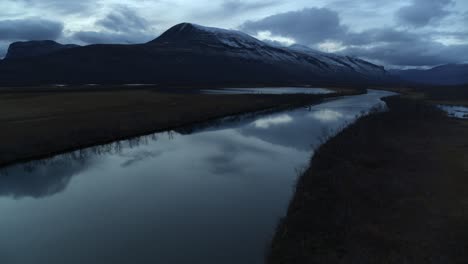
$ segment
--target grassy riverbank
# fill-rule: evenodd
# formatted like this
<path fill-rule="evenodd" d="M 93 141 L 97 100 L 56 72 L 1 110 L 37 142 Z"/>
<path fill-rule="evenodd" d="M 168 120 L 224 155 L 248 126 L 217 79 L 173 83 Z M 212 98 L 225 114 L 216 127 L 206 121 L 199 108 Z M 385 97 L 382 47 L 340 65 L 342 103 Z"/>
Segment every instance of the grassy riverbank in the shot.
<path fill-rule="evenodd" d="M 212 95 L 173 93 L 164 93 L 150 89 L 136 89 L 128 88 L 80 90 L 68 88 L 61 91 L 57 89 L 18 89 L 19 93 L 12 89 L 7 89 L 0 93 L 0 157 L 0 167 L 15 162 L 43 157 L 75 149 L 168 129 L 230 115 L 273 108 L 281 108 L 297 106 L 318 102 L 323 98 L 338 95 Z M 351 90 L 342 90 L 341 94 L 350 94 L 356 92 Z"/>
<path fill-rule="evenodd" d="M 393 97 L 386 100 L 390 110 L 363 118 L 321 147 L 311 161 L 310 167 L 299 180 L 296 192 L 290 204 L 287 215 L 281 223 L 274 238 L 268 258 L 269 263 L 468 263 L 468 225 L 468 121 L 448 118 L 442 111 L 422 101 Z"/>

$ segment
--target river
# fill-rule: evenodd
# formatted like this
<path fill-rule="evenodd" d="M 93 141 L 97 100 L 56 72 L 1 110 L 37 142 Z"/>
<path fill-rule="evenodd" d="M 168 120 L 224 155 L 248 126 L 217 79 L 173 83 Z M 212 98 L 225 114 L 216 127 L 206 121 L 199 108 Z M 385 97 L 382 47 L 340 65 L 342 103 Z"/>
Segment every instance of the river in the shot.
<path fill-rule="evenodd" d="M 209 125 L 171 131 L 73 152 L 45 160 L 16 165 L 2 170 L 0 174 L 0 263 L 16 264 L 33 263 L 63 264 L 126 263 L 261 263 L 280 217 L 284 216 L 298 176 L 308 163 L 316 148 L 348 124 L 373 109 L 385 109 L 385 104 L 379 99 L 392 93 L 372 90 L 367 94 L 341 98 L 309 107 L 272 113 L 262 113 L 222 119 Z"/>

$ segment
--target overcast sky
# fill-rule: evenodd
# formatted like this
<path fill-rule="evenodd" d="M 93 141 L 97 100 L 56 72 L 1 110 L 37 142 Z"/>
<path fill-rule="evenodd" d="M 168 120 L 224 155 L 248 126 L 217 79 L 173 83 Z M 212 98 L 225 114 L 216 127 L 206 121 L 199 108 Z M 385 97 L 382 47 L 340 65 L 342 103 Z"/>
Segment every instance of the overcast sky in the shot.
<path fill-rule="evenodd" d="M 87 44 L 100 43 L 141 43 L 153 39 L 170 27 L 181 22 L 190 22 L 203 25 L 241 30 L 261 39 L 289 45 L 295 43 L 306 45 L 324 51 L 333 52 L 362 57 L 389 67 L 404 66 L 430 66 L 448 63 L 468 62 L 468 0 L 334 0 L 330 1 L 314 0 L 281 1 L 277 0 L 80 0 L 73 1 L 57 0 L 0 0 L 0 58 L 4 55 L 9 44 L 13 41 L 50 39 L 65 43 Z"/>

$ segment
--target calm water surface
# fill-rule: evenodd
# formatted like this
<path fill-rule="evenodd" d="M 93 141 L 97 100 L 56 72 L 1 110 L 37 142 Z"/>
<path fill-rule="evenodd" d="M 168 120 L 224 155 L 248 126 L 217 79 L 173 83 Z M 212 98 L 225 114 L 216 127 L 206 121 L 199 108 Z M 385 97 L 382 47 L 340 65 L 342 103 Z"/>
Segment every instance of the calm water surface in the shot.
<path fill-rule="evenodd" d="M 369 94 L 339 99 L 310 107 L 259 116 L 250 115 L 222 120 L 211 127 L 203 126 L 189 130 L 172 131 L 61 155 L 52 159 L 14 166 L 3 170 L 0 175 L 0 263 L 10 264 L 141 263 L 262 263 L 264 254 L 280 217 L 284 215 L 300 170 L 307 165 L 315 147 L 329 136 L 373 107 L 385 107 L 380 98 L 391 93 L 372 90 Z"/>
<path fill-rule="evenodd" d="M 443 110 L 451 117 L 466 119 L 468 119 L 468 107 L 464 106 L 457 106 L 443 105 L 439 105 L 438 107 Z"/>
<path fill-rule="evenodd" d="M 201 90 L 202 93 L 213 94 L 324 94 L 333 93 L 333 91 L 328 89 L 322 88 L 310 88 L 288 87 L 267 87 L 263 88 L 234 88 L 212 89 L 207 89 Z"/>

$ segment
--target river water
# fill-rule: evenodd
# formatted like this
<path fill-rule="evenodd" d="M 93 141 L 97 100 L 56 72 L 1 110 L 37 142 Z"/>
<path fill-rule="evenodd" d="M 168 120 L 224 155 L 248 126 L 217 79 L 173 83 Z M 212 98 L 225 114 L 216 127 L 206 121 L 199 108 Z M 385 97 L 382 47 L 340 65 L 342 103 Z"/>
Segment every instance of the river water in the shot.
<path fill-rule="evenodd" d="M 213 89 L 207 89 L 201 90 L 202 93 L 211 94 L 324 94 L 333 93 L 333 91 L 328 89 L 322 88 L 310 88 L 288 87 L 266 87 L 262 88 L 235 88 Z"/>
<path fill-rule="evenodd" d="M 458 106 L 442 105 L 437 106 L 448 114 L 448 116 L 458 118 L 464 119 L 468 119 L 468 107 L 464 106 Z"/>
<path fill-rule="evenodd" d="M 316 147 L 352 121 L 374 108 L 384 109 L 385 104 L 379 99 L 392 93 L 372 90 L 368 94 L 342 98 L 310 107 L 273 113 L 254 114 L 222 119 L 212 124 L 166 132 L 65 154 L 46 160 L 17 165 L 0 171 L 0 263 L 11 264 L 39 263 L 56 264 L 93 263 L 262 263 L 264 255 L 279 219 L 284 216 L 299 174 L 307 164 Z"/>

